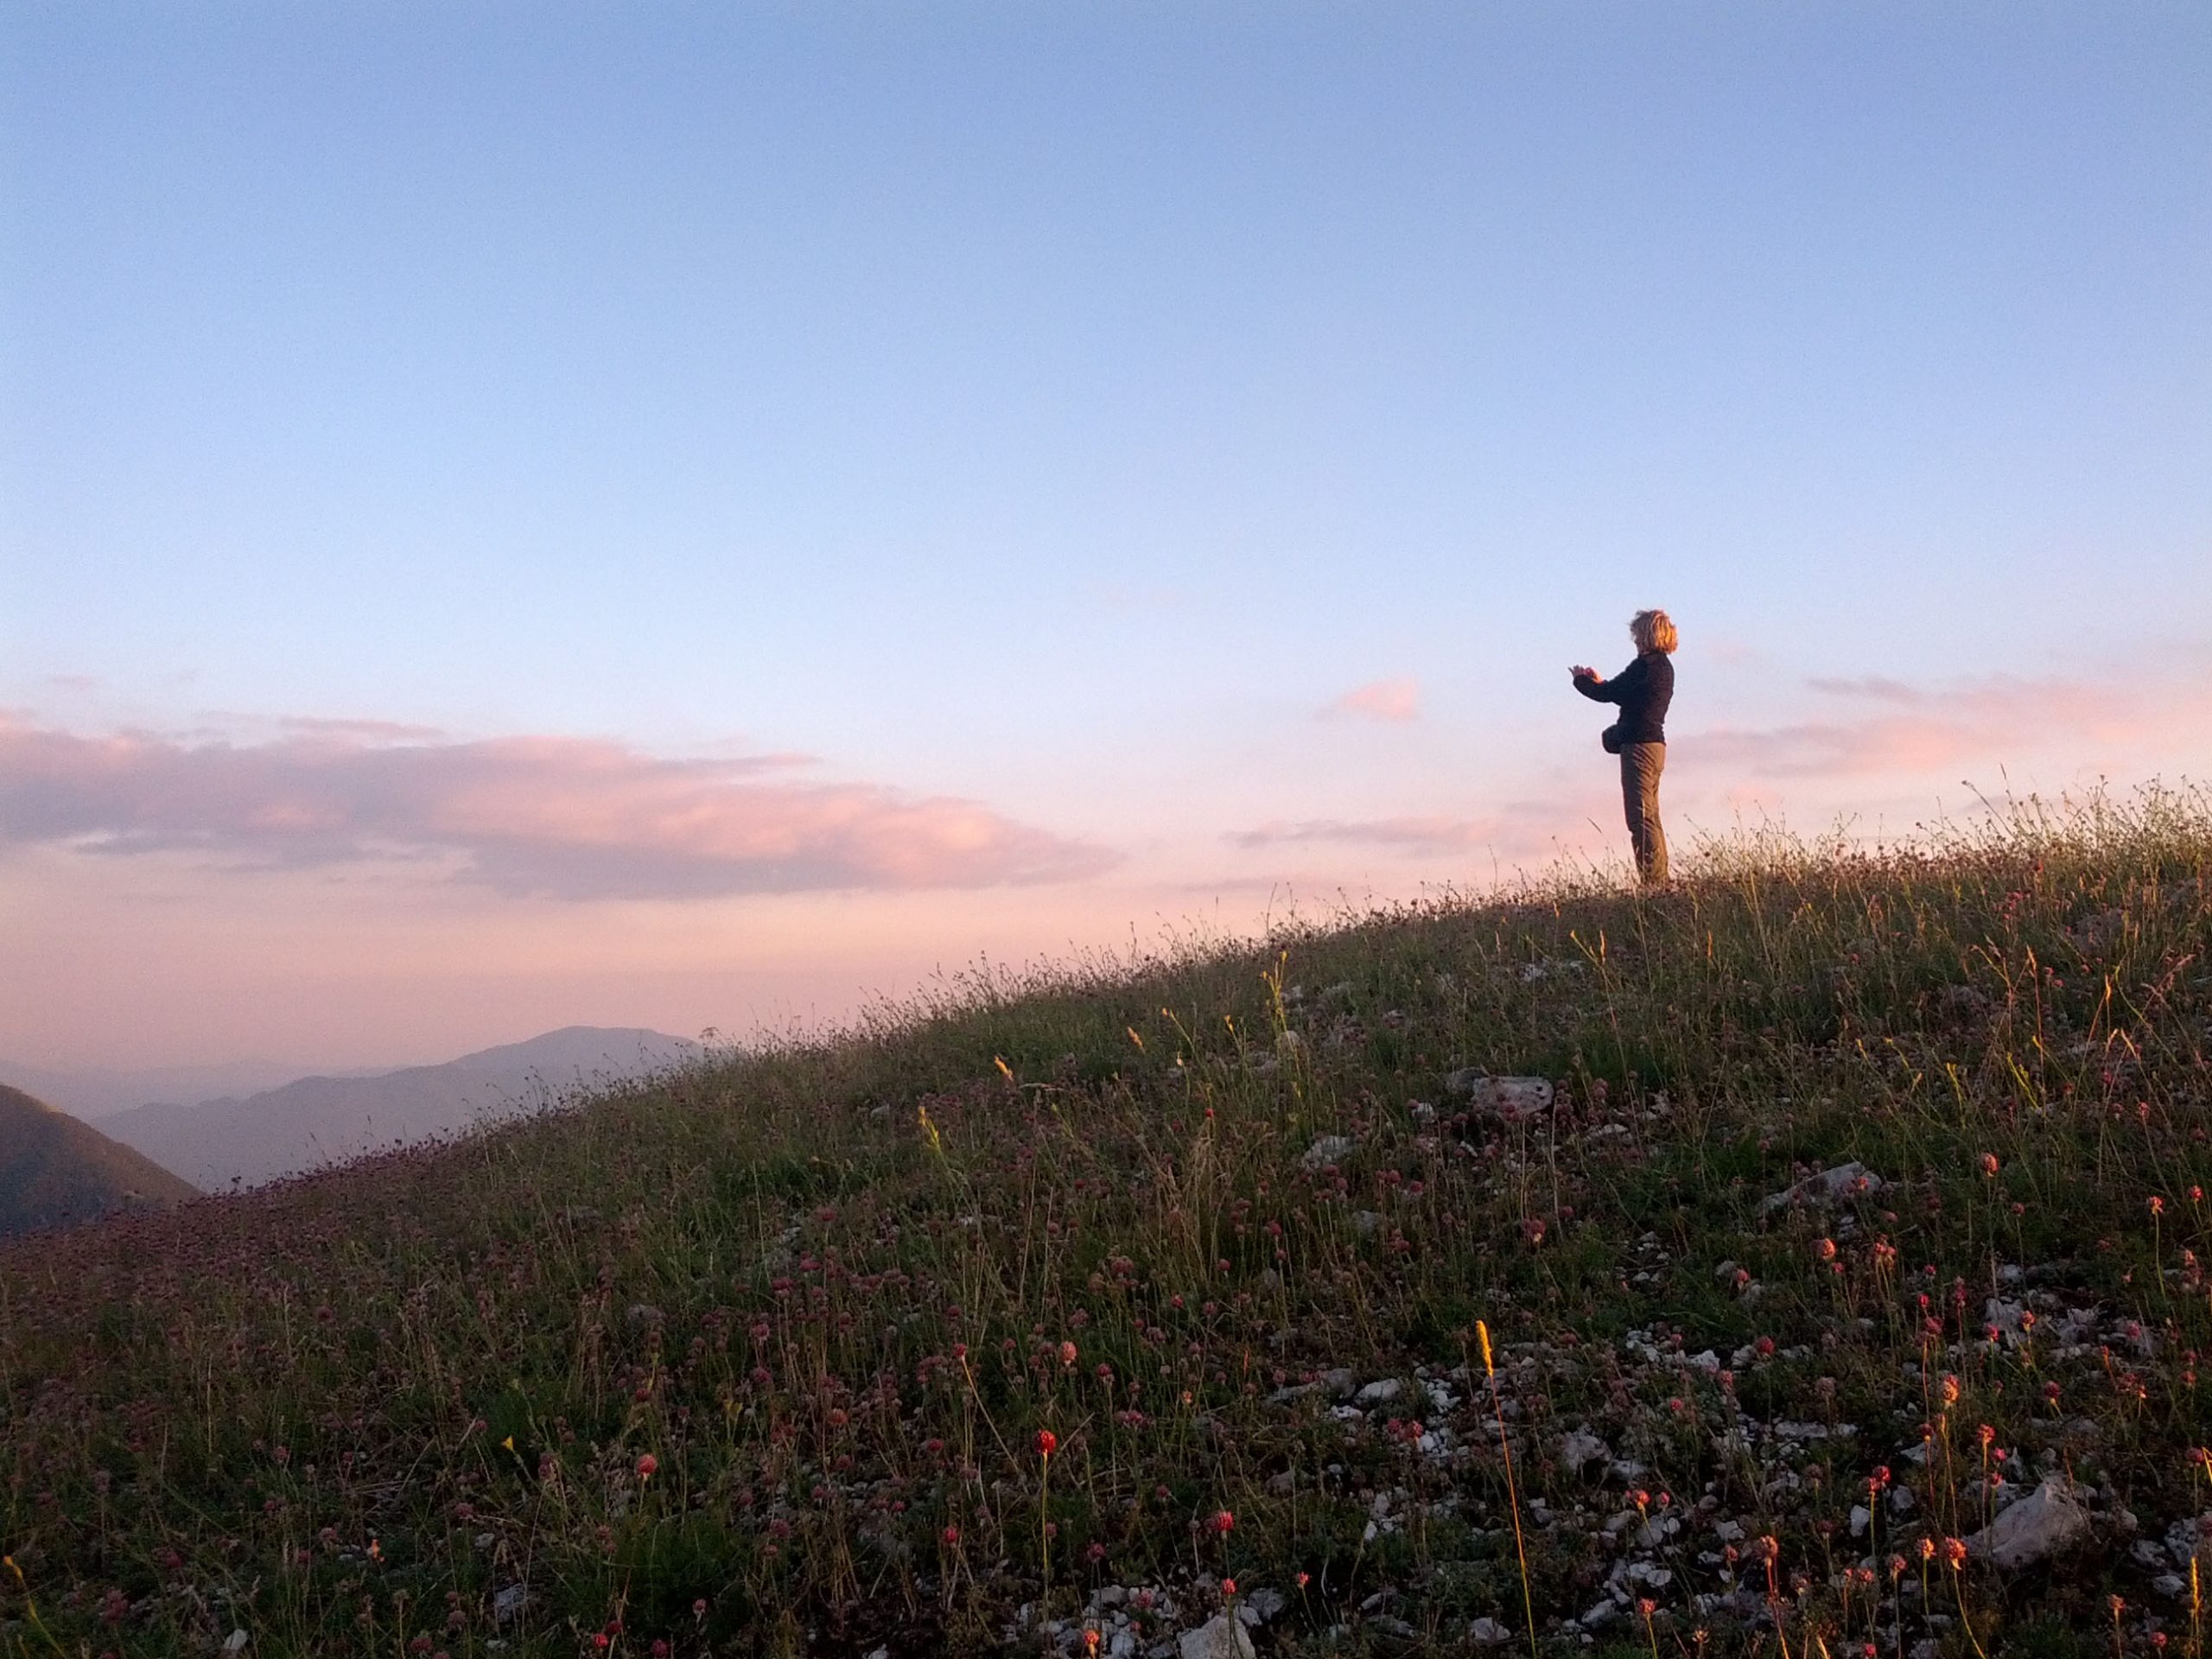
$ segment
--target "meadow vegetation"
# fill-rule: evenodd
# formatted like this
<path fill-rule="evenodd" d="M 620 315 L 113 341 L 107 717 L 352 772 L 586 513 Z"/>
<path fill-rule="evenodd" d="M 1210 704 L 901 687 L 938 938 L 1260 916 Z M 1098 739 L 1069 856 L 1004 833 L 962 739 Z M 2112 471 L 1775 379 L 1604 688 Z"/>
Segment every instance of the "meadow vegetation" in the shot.
<path fill-rule="evenodd" d="M 1269 938 L 1008 979 L 980 973 L 838 1035 L 721 1059 L 466 1139 L 0 1249 L 0 1653 L 375 1655 L 1159 1653 L 1587 1652 L 1780 1655 L 2202 1652 L 2212 1511 L 2204 1386 L 2212 980 L 2212 800 L 2160 791 L 2005 813 L 1887 848 L 1751 835 L 1704 847 L 1673 888 L 1647 895 L 1571 872 L 1513 893 L 1281 926 Z"/>

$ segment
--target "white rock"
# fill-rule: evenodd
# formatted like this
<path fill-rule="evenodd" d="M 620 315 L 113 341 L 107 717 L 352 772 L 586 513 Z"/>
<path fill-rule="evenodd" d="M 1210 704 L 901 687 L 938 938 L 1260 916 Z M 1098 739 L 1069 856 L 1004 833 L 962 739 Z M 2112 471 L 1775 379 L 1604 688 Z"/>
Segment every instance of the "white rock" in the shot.
<path fill-rule="evenodd" d="M 227 1654 L 236 1654 L 241 1652 L 248 1644 L 250 1639 L 247 1632 L 243 1628 L 235 1628 L 226 1639 L 223 1644 L 223 1651 Z"/>
<path fill-rule="evenodd" d="M 1564 1436 L 1559 1446 L 1559 1457 L 1571 1476 L 1579 1478 L 1586 1466 L 1593 1462 L 1610 1462 L 1612 1453 L 1602 1439 L 1585 1430 L 1574 1430 Z"/>
<path fill-rule="evenodd" d="M 1472 1110 L 1513 1117 L 1539 1115 L 1548 1109 L 1554 1099 L 1554 1085 L 1548 1079 L 1534 1077 L 1491 1077 L 1475 1068 L 1463 1068 L 1449 1073 L 1445 1083 L 1449 1092 L 1466 1096 Z"/>
<path fill-rule="evenodd" d="M 1997 1330 L 2000 1338 L 2010 1345 L 2018 1346 L 2024 1341 L 2024 1307 L 2020 1302 L 1992 1297 L 1985 1300 L 1984 1324 Z"/>
<path fill-rule="evenodd" d="M 1301 1166 L 1311 1172 L 1338 1166 L 1355 1150 L 1357 1143 L 1350 1137 L 1328 1134 L 1317 1138 L 1300 1159 Z"/>
<path fill-rule="evenodd" d="M 1970 1554 L 1986 1559 L 2000 1569 L 2012 1570 L 2030 1566 L 2064 1551 L 2084 1539 L 2093 1530 L 2094 1520 L 2088 1510 L 2074 1497 L 2063 1477 L 2046 1478 L 2036 1491 L 1999 1515 L 1988 1526 L 1965 1540 Z"/>
<path fill-rule="evenodd" d="M 1758 1213 L 1763 1218 L 1795 1203 L 1839 1200 L 1864 1192 L 1870 1193 L 1880 1191 L 1886 1183 L 1860 1163 L 1853 1161 L 1830 1168 L 1763 1199 Z"/>
<path fill-rule="evenodd" d="M 1262 1587 L 1252 1592 L 1243 1599 L 1243 1608 L 1255 1615 L 1262 1622 L 1268 1621 L 1279 1616 L 1288 1606 L 1288 1599 L 1284 1593 L 1271 1587 Z"/>
<path fill-rule="evenodd" d="M 1179 1644 L 1179 1659 L 1255 1659 L 1255 1651 L 1242 1624 L 1227 1614 L 1218 1615 L 1198 1629 L 1182 1634 Z"/>
<path fill-rule="evenodd" d="M 498 1591 L 493 1599 L 492 1610 L 496 1622 L 505 1624 L 520 1614 L 527 1605 L 528 1592 L 522 1585 L 513 1585 Z"/>
<path fill-rule="evenodd" d="M 1493 1618 L 1481 1617 L 1471 1621 L 1469 1633 L 1471 1640 L 1478 1646 L 1494 1646 L 1511 1642 L 1513 1632 Z"/>
<path fill-rule="evenodd" d="M 1356 1396 L 1356 1403 L 1370 1408 L 1389 1403 L 1398 1400 L 1403 1391 L 1403 1384 L 1396 1378 L 1382 1378 L 1370 1383 L 1360 1389 Z"/>

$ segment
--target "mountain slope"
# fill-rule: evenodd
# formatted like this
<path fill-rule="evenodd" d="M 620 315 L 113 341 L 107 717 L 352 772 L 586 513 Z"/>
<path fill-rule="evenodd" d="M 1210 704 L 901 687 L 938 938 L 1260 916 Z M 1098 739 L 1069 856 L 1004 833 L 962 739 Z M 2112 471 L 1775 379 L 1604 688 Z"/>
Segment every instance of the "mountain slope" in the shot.
<path fill-rule="evenodd" d="M 252 1185 L 368 1152 L 453 1133 L 480 1120 L 512 1116 L 578 1090 L 666 1069 L 698 1055 L 697 1045 L 645 1029 L 573 1027 L 467 1055 L 450 1062 L 366 1076 L 306 1077 L 241 1098 L 143 1106 L 103 1119 L 105 1133 L 208 1190 Z"/>
<path fill-rule="evenodd" d="M 197 1189 L 131 1147 L 122 1145 L 20 1090 L 0 1084 L 0 1236 L 85 1221 L 120 1209 L 163 1206 L 200 1195 Z"/>
<path fill-rule="evenodd" d="M 1711 847 L 1666 891 L 1618 893 L 1586 876 L 1491 903 L 1449 901 L 1155 963 L 999 980 L 839 1039 L 749 1053 L 470 1138 L 0 1252 L 0 1440 L 27 1478 L 15 1503 L 18 1580 L 0 1578 L 0 1652 L 200 1654 L 378 1659 L 413 1649 L 518 1659 L 850 1659 L 987 1654 L 1362 1659 L 1534 1651 L 1547 1659 L 1676 1656 L 2201 1654 L 2190 1580 L 2212 1574 L 2204 1445 L 2212 1349 L 2212 796 L 1991 825 L 1929 847 L 1794 854 L 1773 837 Z"/>

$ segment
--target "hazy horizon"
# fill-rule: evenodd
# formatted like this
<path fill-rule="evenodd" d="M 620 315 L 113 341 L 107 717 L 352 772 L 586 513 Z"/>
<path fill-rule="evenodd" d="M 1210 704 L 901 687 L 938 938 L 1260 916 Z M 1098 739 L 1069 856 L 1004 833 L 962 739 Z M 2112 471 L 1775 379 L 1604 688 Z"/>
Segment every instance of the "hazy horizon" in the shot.
<path fill-rule="evenodd" d="M 1125 949 L 1193 925 L 1243 933 L 1285 901 L 1389 900 L 1567 858 L 1625 859 L 1616 776 L 1566 665 L 1621 666 L 1631 611 L 1663 605 L 1682 633 L 1663 803 L 1677 849 L 1741 819 L 1895 833 L 1994 796 L 2212 775 L 2212 14 L 2196 6 L 1800 10 L 940 8 L 631 14 L 559 1 L 533 12 L 20 6 L 0 23 L 0 1058 L 59 1071 L 297 1060 L 317 1068 L 428 1063 L 574 1023 L 730 1034 L 834 1020 L 963 968 Z"/>

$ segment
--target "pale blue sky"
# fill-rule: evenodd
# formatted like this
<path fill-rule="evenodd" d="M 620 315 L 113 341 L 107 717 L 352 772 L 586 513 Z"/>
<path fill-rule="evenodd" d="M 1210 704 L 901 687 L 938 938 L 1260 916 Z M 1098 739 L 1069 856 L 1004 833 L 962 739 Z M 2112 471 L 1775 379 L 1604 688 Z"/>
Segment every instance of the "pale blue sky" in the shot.
<path fill-rule="evenodd" d="M 2028 760 L 2072 688 L 2155 704 L 2203 677 L 2212 598 L 2212 9 L 2192 3 L 2113 5 L 12 5 L 0 22 L 0 709 L 73 734 L 309 716 L 416 722 L 467 736 L 603 736 L 659 756 L 799 749 L 835 778 L 975 801 L 1122 855 L 1127 884 L 1077 908 L 1173 907 L 1145 884 L 1275 874 L 1226 840 L 1256 823 L 1383 812 L 1479 816 L 1489 801 L 1548 797 L 1565 763 L 1605 798 L 1590 710 L 1565 691 L 1565 662 L 1618 666 L 1630 608 L 1666 604 L 1684 633 L 1682 722 L 1758 731 L 1827 718 L 1805 677 L 1873 677 L 2005 702 L 2000 673 L 2042 686 L 1928 774 L 1946 783 Z M 1757 798 L 1826 810 L 1933 799 L 1918 772 L 1824 778 L 1803 759 Z M 1315 722 L 1314 711 L 1363 681 L 1417 680 L 1417 721 Z M 2089 729 L 2046 764 L 2062 779 L 2106 761 Z M 1390 883 L 1371 849 L 1323 873 Z M 2172 763 L 2204 754 L 2195 718 L 2175 722 Z M 931 949 L 964 957 L 957 914 Z"/>

